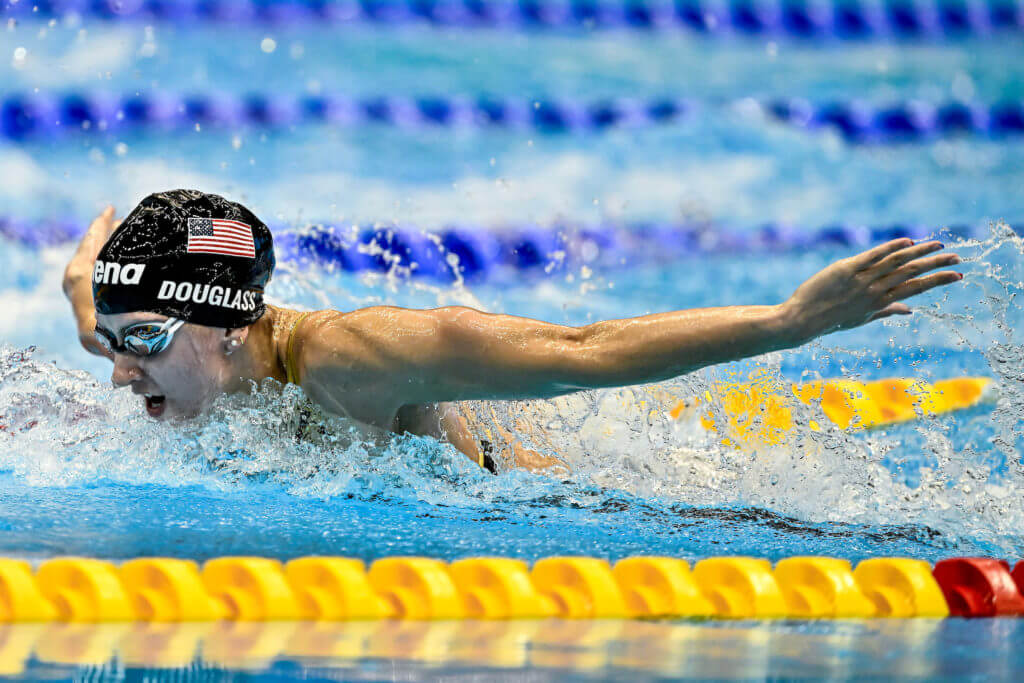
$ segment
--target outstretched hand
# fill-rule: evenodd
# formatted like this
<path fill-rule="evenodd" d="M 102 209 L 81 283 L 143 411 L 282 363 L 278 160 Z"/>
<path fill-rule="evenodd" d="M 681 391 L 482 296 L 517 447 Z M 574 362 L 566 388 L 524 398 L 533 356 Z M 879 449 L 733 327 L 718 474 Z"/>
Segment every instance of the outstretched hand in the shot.
<path fill-rule="evenodd" d="M 93 221 L 80 241 L 75 253 L 70 260 L 65 270 L 64 279 L 64 290 L 67 295 L 74 281 L 83 277 L 90 278 L 97 255 L 113 231 L 120 222 L 114 220 L 114 206 L 107 206 Z"/>
<path fill-rule="evenodd" d="M 90 353 L 110 357 L 110 352 L 95 339 L 95 313 L 93 305 L 91 284 L 92 274 L 96 257 L 111 234 L 120 223 L 114 216 L 114 206 L 108 206 L 90 225 L 65 269 L 62 285 L 63 291 L 71 303 L 76 320 L 80 342 Z"/>
<path fill-rule="evenodd" d="M 954 253 L 935 254 L 944 247 L 937 240 L 915 244 L 911 239 L 898 239 L 883 244 L 857 255 L 834 263 L 804 282 L 783 305 L 798 334 L 808 339 L 835 331 L 853 328 L 872 321 L 895 315 L 907 315 L 912 312 L 903 300 L 934 288 L 960 281 L 964 275 L 954 271 L 929 272 L 939 268 L 957 265 L 962 260 Z"/>

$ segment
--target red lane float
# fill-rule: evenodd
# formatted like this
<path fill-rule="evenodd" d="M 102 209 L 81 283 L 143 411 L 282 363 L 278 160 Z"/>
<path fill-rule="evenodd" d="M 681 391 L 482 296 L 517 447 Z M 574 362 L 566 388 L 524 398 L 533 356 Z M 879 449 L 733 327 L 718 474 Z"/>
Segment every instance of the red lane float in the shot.
<path fill-rule="evenodd" d="M 988 558 L 952 558 L 936 563 L 933 572 L 947 602 L 952 616 L 975 617 L 1012 616 L 1024 615 L 1024 597 L 1010 572 L 1009 564 L 1004 560 Z"/>

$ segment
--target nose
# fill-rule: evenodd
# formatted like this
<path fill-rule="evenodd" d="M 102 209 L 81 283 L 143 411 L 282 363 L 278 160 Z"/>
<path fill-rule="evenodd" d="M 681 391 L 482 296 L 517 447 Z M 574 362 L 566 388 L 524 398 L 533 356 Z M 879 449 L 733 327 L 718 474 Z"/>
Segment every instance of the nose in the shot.
<path fill-rule="evenodd" d="M 114 365 L 111 377 L 112 384 L 116 387 L 124 387 L 142 378 L 143 372 L 137 361 L 137 358 L 131 354 L 114 353 Z"/>

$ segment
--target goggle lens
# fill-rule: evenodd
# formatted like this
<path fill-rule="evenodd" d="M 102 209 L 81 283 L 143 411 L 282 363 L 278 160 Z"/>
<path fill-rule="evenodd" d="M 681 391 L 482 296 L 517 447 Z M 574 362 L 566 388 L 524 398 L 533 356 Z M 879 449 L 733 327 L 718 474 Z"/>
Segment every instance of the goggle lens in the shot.
<path fill-rule="evenodd" d="M 123 331 L 126 339 L 130 336 L 137 337 L 143 339 L 151 339 L 166 332 L 162 324 L 152 323 L 141 323 L 143 324 L 133 325 Z"/>
<path fill-rule="evenodd" d="M 125 342 L 125 347 L 133 354 L 139 356 L 149 356 L 156 353 L 161 349 L 155 348 L 155 345 L 151 346 L 149 342 L 142 340 L 135 339 L 131 337 L 126 337 Z"/>
<path fill-rule="evenodd" d="M 97 340 L 105 349 L 111 353 L 115 352 L 116 340 L 112 340 L 104 329 L 97 327 L 95 331 L 95 336 Z"/>
<path fill-rule="evenodd" d="M 127 353 L 142 357 L 152 356 L 165 349 L 170 343 L 174 334 L 184 322 L 173 317 L 162 323 L 141 323 L 130 326 L 123 331 L 124 343 L 120 344 L 106 329 L 96 326 L 96 337 L 110 352 Z"/>

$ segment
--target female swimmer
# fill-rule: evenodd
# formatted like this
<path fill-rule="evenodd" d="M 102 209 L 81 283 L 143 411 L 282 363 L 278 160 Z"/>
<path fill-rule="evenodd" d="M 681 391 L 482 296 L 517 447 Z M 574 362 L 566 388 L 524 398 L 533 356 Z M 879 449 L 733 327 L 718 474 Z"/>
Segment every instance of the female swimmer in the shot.
<path fill-rule="evenodd" d="M 113 359 L 112 383 L 140 395 L 146 412 L 155 419 L 187 418 L 198 414 L 221 393 L 245 391 L 265 377 L 298 384 L 322 409 L 383 430 L 429 435 L 446 440 L 481 464 L 491 464 L 454 404 L 464 401 L 546 398 L 587 389 L 663 381 L 707 366 L 801 345 L 824 334 L 911 312 L 904 300 L 931 289 L 960 281 L 963 275 L 943 268 L 961 263 L 939 243 L 897 239 L 832 264 L 799 286 L 791 297 L 780 304 L 683 310 L 572 327 L 458 307 L 418 310 L 381 306 L 346 312 L 326 310 L 307 313 L 266 305 L 262 298 L 275 264 L 270 230 L 244 206 L 194 189 L 151 194 L 118 225 L 111 206 L 94 221 L 65 270 L 64 290 L 72 305 L 81 341 L 87 350 Z"/>

